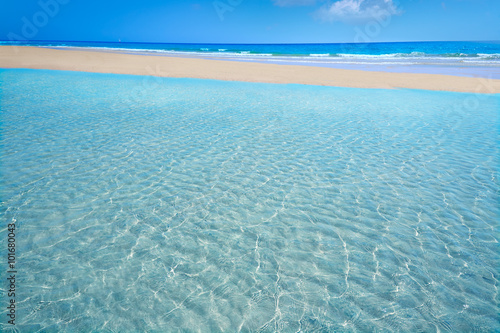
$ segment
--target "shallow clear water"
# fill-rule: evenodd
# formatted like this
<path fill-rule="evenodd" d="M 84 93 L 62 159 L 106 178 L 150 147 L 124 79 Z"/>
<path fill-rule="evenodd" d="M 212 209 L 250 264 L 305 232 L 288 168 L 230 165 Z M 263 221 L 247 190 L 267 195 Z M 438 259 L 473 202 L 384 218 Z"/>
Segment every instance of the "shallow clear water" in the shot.
<path fill-rule="evenodd" d="M 410 90 L 382 90 L 227 82 L 189 79 L 157 79 L 130 76 L 27 70 L 1 70 L 0 75 L 1 147 L 2 249 L 7 248 L 5 223 L 15 221 L 17 228 L 17 329 L 28 332 L 131 331 L 305 331 L 500 331 L 499 302 L 499 96 Z M 6 320 L 6 282 L 2 287 L 2 330 L 11 329 Z"/>

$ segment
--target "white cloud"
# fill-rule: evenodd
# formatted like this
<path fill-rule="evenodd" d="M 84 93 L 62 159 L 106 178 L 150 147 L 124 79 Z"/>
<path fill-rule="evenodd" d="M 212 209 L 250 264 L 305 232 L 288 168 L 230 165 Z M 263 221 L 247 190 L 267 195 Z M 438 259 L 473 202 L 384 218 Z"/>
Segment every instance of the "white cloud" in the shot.
<path fill-rule="evenodd" d="M 316 0 L 273 0 L 274 5 L 282 7 L 300 6 L 304 6 L 313 5 L 316 3 Z"/>
<path fill-rule="evenodd" d="M 321 19 L 329 21 L 340 21 L 348 23 L 360 23 L 375 19 L 386 19 L 391 16 L 400 14 L 401 12 L 393 2 L 393 0 L 340 0 L 324 6 L 316 13 Z"/>

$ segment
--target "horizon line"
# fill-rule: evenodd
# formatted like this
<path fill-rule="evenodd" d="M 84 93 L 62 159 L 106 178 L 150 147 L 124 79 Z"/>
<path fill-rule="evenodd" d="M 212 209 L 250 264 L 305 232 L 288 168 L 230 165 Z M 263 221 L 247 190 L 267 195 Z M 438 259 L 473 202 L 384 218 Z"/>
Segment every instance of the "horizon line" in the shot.
<path fill-rule="evenodd" d="M 398 43 L 433 43 L 456 42 L 496 42 L 500 43 L 500 39 L 498 40 L 451 40 L 429 41 L 420 40 L 416 41 L 386 41 L 355 43 L 357 42 L 322 42 L 318 43 L 312 42 L 276 43 L 254 43 L 210 42 L 149 42 L 141 41 L 143 42 L 123 41 L 107 41 L 75 40 L 0 40 L 0 42 L 18 43 L 41 42 L 65 42 L 88 43 L 106 43 L 139 44 L 180 44 L 191 45 L 195 44 L 214 45 L 218 45 L 222 44 L 229 45 L 310 45 L 333 44 L 375 44 Z"/>

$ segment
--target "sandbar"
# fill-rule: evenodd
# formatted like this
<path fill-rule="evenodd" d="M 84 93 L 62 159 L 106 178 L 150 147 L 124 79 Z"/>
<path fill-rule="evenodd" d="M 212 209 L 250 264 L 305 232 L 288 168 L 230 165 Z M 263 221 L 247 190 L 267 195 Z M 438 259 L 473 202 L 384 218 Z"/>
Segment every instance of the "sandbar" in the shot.
<path fill-rule="evenodd" d="M 41 47 L 17 46 L 0 46 L 0 68 L 18 68 L 74 71 L 138 75 L 165 77 L 213 79 L 218 80 L 289 84 L 297 84 L 344 87 L 394 89 L 400 88 L 479 93 L 500 93 L 500 79 L 479 78 L 434 74 L 381 72 L 296 65 L 285 65 L 223 60 L 214 60 L 199 58 L 190 58 L 149 54 L 134 54 L 122 52 L 63 48 L 58 49 Z"/>

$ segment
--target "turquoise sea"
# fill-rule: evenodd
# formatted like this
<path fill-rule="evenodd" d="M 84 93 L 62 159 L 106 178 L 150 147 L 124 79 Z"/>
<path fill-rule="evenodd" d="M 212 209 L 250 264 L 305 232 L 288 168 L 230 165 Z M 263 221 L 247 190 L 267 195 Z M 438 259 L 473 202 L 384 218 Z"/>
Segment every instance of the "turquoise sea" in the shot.
<path fill-rule="evenodd" d="M 15 331 L 6 321 L 8 300 L 6 275 L 7 223 L 16 225 L 16 331 L 23 332 L 427 332 L 500 332 L 499 297 L 500 96 L 413 90 L 389 90 L 250 83 L 37 70 L 0 70 L 0 150 L 3 269 L 1 331 Z"/>
<path fill-rule="evenodd" d="M 434 59 L 439 58 L 448 59 L 459 58 L 463 60 L 492 62 L 500 60 L 500 40 L 495 41 L 480 41 L 394 42 L 354 43 L 324 43 L 316 44 L 312 43 L 294 44 L 252 44 L 176 43 L 147 43 L 125 42 L 53 41 L 0 41 L 0 45 L 22 45 L 44 47 L 83 47 L 96 49 L 117 50 L 154 51 L 160 53 L 193 53 L 209 55 L 230 55 L 243 57 L 250 56 L 298 57 L 361 58 L 403 58 L 412 58 L 417 60 L 425 58 Z"/>

